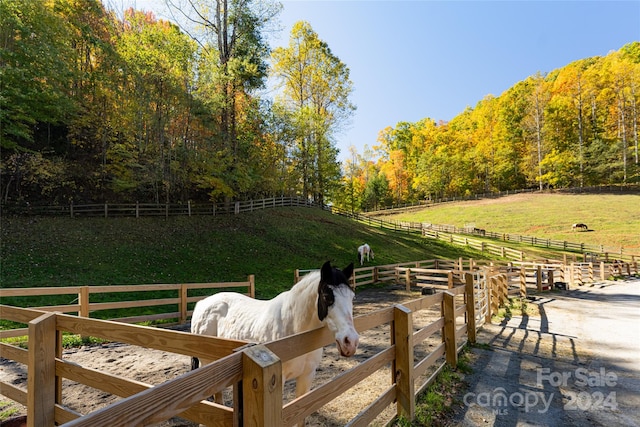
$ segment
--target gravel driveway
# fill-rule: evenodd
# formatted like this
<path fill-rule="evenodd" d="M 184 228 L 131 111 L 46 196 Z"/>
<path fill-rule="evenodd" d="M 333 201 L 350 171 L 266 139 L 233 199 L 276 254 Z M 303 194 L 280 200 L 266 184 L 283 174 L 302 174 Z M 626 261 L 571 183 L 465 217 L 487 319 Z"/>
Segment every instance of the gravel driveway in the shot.
<path fill-rule="evenodd" d="M 514 317 L 500 324 L 485 325 L 478 335 L 477 342 L 484 344 L 472 349 L 473 372 L 464 378 L 469 387 L 460 398 L 461 404 L 454 409 L 452 426 L 640 426 L 640 315 L 640 279 L 624 281 L 609 281 L 565 291 L 556 291 L 531 300 L 539 308 L 540 316 Z"/>

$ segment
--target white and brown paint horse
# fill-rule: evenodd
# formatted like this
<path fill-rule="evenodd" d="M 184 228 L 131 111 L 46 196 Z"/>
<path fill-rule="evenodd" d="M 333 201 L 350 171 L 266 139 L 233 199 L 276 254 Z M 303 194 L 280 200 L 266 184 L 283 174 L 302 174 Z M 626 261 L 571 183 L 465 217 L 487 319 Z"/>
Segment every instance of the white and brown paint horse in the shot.
<path fill-rule="evenodd" d="M 375 255 L 373 251 L 367 243 L 366 243 L 358 247 L 358 259 L 360 263 L 361 267 L 363 265 L 365 257 L 367 261 L 370 261 L 370 257 L 373 260 Z"/>
<path fill-rule="evenodd" d="M 355 293 L 349 284 L 349 279 L 353 273 L 353 263 L 341 271 L 326 262 L 319 271 L 308 274 L 288 291 L 283 292 L 270 300 L 258 300 L 239 293 L 225 292 L 217 293 L 198 302 L 195 307 L 191 322 L 191 333 L 262 343 L 273 341 L 290 335 L 327 325 L 334 335 L 340 355 L 350 357 L 355 354 L 359 341 L 359 336 L 353 324 L 353 301 Z M 283 381 L 296 378 L 296 398 L 310 391 L 317 367 L 321 361 L 323 349 L 319 349 L 282 363 Z M 192 369 L 198 368 L 199 363 L 198 358 L 192 358 Z M 221 402 L 221 395 L 216 395 L 216 401 Z"/>

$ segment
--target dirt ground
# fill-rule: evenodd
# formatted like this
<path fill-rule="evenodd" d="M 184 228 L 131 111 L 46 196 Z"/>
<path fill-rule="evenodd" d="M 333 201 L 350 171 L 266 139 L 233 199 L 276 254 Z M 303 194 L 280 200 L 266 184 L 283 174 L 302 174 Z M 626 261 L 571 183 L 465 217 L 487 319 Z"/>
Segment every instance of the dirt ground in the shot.
<path fill-rule="evenodd" d="M 492 426 L 640 426 L 640 362 L 640 278 L 623 281 L 609 281 L 564 291 L 547 293 L 529 302 L 538 308 L 539 316 L 516 316 L 499 324 L 485 325 L 479 333 L 477 341 L 483 344 L 472 349 L 473 373 L 466 377 L 467 388 L 458 398 L 453 414 L 446 424 L 459 427 Z"/>
<path fill-rule="evenodd" d="M 462 379 L 468 385 L 448 416 L 438 421 L 443 425 L 466 427 L 486 425 L 497 426 L 640 426 L 637 410 L 640 405 L 640 366 L 637 361 L 640 354 L 640 279 L 622 282 L 608 282 L 568 291 L 549 293 L 529 301 L 538 307 L 539 316 L 514 317 L 500 324 L 486 325 L 478 333 L 478 345 L 471 352 L 473 372 Z M 151 384 L 158 384 L 181 375 L 190 369 L 190 358 L 118 343 L 100 345 L 66 350 L 63 357 L 72 362 Z M 374 374 L 335 401 L 331 402 L 307 419 L 307 426 L 342 426 L 390 385 L 391 374 L 388 366 Z M 357 354 L 351 359 L 340 358 L 334 346 L 328 346 L 316 376 L 315 386 L 322 384 L 366 359 L 388 345 L 390 339 L 388 326 L 362 334 Z M 355 316 L 422 296 L 418 290 L 407 292 L 399 286 L 358 291 L 354 307 Z M 88 387 L 66 381 L 64 385 L 64 404 L 82 413 L 89 413 L 119 399 Z M 0 358 L 0 374 L 16 385 L 26 387 L 27 378 L 23 366 Z M 413 320 L 417 329 L 436 317 L 436 312 L 424 311 Z M 423 357 L 441 338 L 437 336 L 416 350 L 416 358 Z M 164 427 L 196 425 L 178 418 L 159 424 Z M 394 412 L 389 408 L 373 425 L 383 425 Z M 285 387 L 286 398 L 291 399 L 294 385 L 287 383 Z M 9 401 L 0 397 L 0 413 Z M 13 404 L 23 414 L 25 409 Z M 224 398 L 230 403 L 230 392 Z"/>

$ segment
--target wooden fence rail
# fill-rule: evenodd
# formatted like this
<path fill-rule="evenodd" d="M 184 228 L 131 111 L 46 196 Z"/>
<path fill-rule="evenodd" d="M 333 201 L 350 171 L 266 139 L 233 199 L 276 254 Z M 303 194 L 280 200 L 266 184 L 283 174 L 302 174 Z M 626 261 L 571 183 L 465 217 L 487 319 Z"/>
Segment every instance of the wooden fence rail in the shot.
<path fill-rule="evenodd" d="M 286 197 L 282 196 L 256 200 L 236 201 L 225 203 L 208 203 L 188 201 L 184 203 L 129 203 L 75 204 L 52 206 L 40 206 L 36 205 L 20 206 L 7 205 L 2 207 L 4 213 L 23 215 L 45 215 L 79 217 L 83 216 L 92 217 L 116 217 L 171 216 L 222 215 L 237 214 L 270 208 L 281 207 L 316 206 L 313 202 L 299 197 Z"/>
<path fill-rule="evenodd" d="M 130 323 L 168 319 L 176 319 L 177 323 L 185 323 L 193 311 L 188 309 L 190 305 L 204 298 L 208 295 L 191 296 L 189 291 L 200 290 L 221 289 L 239 291 L 251 297 L 255 297 L 255 275 L 249 275 L 246 282 L 200 283 L 171 284 L 132 285 L 90 286 L 53 287 L 27 288 L 1 288 L 3 304 L 7 304 L 8 298 L 12 305 L 25 305 L 20 303 L 21 297 L 73 295 L 77 297 L 74 303 L 59 305 L 48 305 L 30 308 L 35 310 L 50 311 L 56 311 L 64 313 L 75 313 L 79 316 L 88 318 L 97 311 L 133 307 L 168 306 L 175 306 L 177 311 L 164 312 L 157 314 L 110 319 L 116 321 Z M 130 293 L 135 292 L 138 297 L 129 301 L 99 302 L 91 302 L 91 296 L 107 296 L 119 293 Z M 0 330 L 0 338 L 5 338 L 26 335 L 27 328 Z M 166 293 L 167 291 L 176 295 L 169 298 L 144 299 L 141 295 L 151 292 L 157 292 Z"/>

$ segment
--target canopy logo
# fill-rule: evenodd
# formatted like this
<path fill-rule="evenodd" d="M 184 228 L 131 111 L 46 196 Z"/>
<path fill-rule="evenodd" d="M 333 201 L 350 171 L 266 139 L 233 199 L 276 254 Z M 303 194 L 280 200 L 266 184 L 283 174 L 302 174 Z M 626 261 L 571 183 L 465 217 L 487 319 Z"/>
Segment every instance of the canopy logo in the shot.
<path fill-rule="evenodd" d="M 478 406 L 491 409 L 495 415 L 507 415 L 512 407 L 520 411 L 543 413 L 548 412 L 555 395 L 550 389 L 562 388 L 558 395 L 563 402 L 564 410 L 617 410 L 616 391 L 601 390 L 617 386 L 618 376 L 614 373 L 608 372 L 603 368 L 597 371 L 590 371 L 584 368 L 578 368 L 572 371 L 552 371 L 548 368 L 537 368 L 536 385 L 529 390 L 508 393 L 504 387 L 498 387 L 490 391 L 479 393 L 468 392 L 463 399 L 464 404 L 469 407 Z M 592 388 L 592 390 L 583 390 L 586 388 Z"/>

